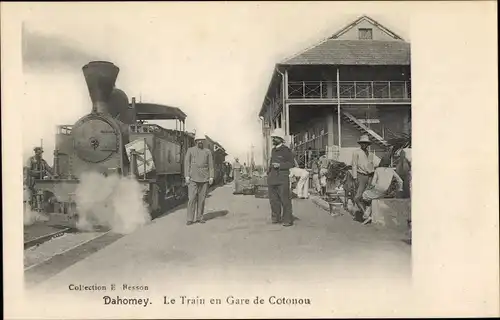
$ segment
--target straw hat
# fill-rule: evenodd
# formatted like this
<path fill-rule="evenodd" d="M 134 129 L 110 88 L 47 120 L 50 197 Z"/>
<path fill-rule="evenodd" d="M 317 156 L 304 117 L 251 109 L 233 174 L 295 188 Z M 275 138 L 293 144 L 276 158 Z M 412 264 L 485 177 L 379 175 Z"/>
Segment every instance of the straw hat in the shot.
<path fill-rule="evenodd" d="M 371 144 L 372 142 L 370 141 L 368 136 L 366 135 L 362 135 L 358 141 L 358 144 L 364 143 Z"/>

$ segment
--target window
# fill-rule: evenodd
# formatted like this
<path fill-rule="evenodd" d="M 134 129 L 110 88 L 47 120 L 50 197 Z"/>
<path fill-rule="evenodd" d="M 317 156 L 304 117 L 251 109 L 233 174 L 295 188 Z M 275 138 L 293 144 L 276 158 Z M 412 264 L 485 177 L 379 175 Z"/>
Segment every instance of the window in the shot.
<path fill-rule="evenodd" d="M 172 150 L 168 149 L 167 156 L 167 162 L 170 163 L 172 162 Z"/>
<path fill-rule="evenodd" d="M 362 40 L 371 40 L 373 39 L 372 30 L 371 28 L 359 28 L 359 39 Z"/>

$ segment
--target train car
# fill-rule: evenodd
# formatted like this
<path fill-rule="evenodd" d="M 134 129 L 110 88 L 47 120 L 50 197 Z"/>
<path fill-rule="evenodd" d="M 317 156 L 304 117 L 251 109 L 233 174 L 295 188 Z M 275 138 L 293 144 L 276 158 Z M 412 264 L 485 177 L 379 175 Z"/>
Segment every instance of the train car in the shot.
<path fill-rule="evenodd" d="M 208 136 L 204 136 L 206 137 L 206 143 L 205 147 L 209 149 L 212 153 L 214 162 L 214 172 L 215 170 L 214 183 L 217 184 L 223 184 L 224 169 L 224 165 L 227 154 L 224 148 L 216 141 L 212 139 Z"/>
<path fill-rule="evenodd" d="M 92 103 L 91 112 L 81 118 L 73 125 L 58 125 L 54 155 L 54 176 L 47 179 L 35 179 L 34 189 L 36 196 L 34 206 L 39 212 L 47 207 L 47 199 L 52 199 L 53 209 L 59 208 L 65 212 L 74 207 L 75 202 L 74 195 L 83 173 L 96 172 L 105 175 L 117 174 L 123 176 L 134 176 L 143 187 L 145 200 L 152 215 L 161 212 L 169 200 L 182 199 L 187 195 L 183 172 L 186 149 L 194 145 L 194 137 L 185 131 L 186 114 L 178 108 L 150 103 L 137 103 L 133 97 L 130 104 L 127 95 L 114 86 L 120 69 L 111 62 L 101 61 L 92 61 L 82 68 Z M 149 120 L 175 120 L 176 130 L 166 129 L 158 125 L 144 123 Z"/>

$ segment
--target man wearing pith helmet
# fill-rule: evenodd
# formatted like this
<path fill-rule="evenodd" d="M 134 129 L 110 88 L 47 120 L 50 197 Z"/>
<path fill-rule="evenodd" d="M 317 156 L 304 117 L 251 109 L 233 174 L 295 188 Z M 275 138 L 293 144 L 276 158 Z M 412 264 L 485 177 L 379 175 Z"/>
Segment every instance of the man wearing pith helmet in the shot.
<path fill-rule="evenodd" d="M 205 201 L 209 185 L 212 185 L 214 180 L 214 168 L 213 157 L 211 151 L 204 147 L 205 136 L 196 132 L 195 139 L 195 145 L 187 150 L 184 166 L 186 183 L 188 186 L 188 196 L 187 225 L 190 225 L 196 222 L 201 223 L 206 223 L 203 218 Z"/>
<path fill-rule="evenodd" d="M 271 135 L 273 147 L 271 155 L 270 165 L 268 169 L 268 177 L 267 177 L 269 197 L 272 214 L 272 223 L 276 224 L 282 222 L 284 226 L 293 226 L 292 206 L 290 190 L 290 181 L 289 179 L 290 169 L 294 167 L 294 158 L 293 153 L 288 146 L 285 145 L 285 135 L 282 129 L 275 129 Z"/>
<path fill-rule="evenodd" d="M 363 193 L 368 185 L 372 176 L 374 172 L 374 155 L 369 153 L 368 147 L 372 144 L 367 135 L 362 135 L 358 141 L 360 148 L 355 150 L 353 154 L 352 161 L 352 176 L 357 184 L 357 190 L 354 199 L 355 204 L 361 209 L 365 206 L 361 203 Z"/>

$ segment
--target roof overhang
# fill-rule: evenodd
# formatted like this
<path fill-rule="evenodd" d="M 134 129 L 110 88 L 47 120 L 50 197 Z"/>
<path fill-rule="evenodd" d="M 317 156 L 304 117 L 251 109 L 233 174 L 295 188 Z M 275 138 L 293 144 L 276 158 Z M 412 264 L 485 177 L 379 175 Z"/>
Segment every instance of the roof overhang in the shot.
<path fill-rule="evenodd" d="M 208 136 L 204 136 L 219 148 L 218 149 L 217 151 L 216 149 L 216 152 L 219 151 L 223 152 L 226 156 L 227 154 L 224 148 L 223 148 L 221 144 L 216 141 Z"/>
<path fill-rule="evenodd" d="M 280 65 L 294 66 L 295 65 L 313 65 L 354 66 L 358 65 L 369 66 L 385 66 L 398 65 L 405 66 L 410 65 L 410 51 L 411 47 L 410 43 L 402 41 L 384 41 L 362 40 L 343 40 L 329 39 L 313 47 L 280 63 Z"/>
<path fill-rule="evenodd" d="M 188 117 L 183 111 L 178 108 L 165 105 L 150 103 L 135 103 L 136 112 L 138 120 L 172 120 L 177 119 L 183 121 Z"/>
<path fill-rule="evenodd" d="M 282 64 L 275 64 L 270 81 L 269 82 L 268 87 L 266 93 L 264 97 L 264 101 L 262 103 L 261 108 L 259 112 L 259 117 L 263 116 L 266 104 L 266 99 L 267 99 L 272 88 L 273 84 L 278 76 L 279 76 L 279 71 L 284 71 L 287 66 Z"/>

